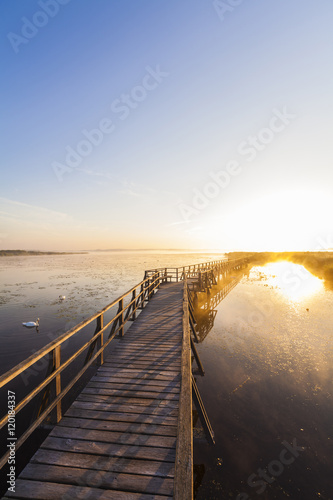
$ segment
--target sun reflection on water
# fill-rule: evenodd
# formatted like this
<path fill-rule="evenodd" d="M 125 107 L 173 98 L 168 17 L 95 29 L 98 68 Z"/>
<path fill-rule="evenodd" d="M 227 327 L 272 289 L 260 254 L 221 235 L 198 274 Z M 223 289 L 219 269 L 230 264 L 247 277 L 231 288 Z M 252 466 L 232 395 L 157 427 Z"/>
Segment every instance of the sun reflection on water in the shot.
<path fill-rule="evenodd" d="M 324 288 L 322 280 L 321 280 L 313 275 L 301 265 L 283 261 L 280 262 L 268 264 L 263 268 L 269 285 L 279 290 L 284 296 L 290 300 L 298 302 L 320 291 Z"/>

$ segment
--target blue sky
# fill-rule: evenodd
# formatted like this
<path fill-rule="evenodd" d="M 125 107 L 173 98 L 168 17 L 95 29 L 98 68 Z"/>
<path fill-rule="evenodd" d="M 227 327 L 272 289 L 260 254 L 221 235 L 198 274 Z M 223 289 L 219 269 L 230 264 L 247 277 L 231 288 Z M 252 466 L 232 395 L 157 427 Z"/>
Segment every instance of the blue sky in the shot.
<path fill-rule="evenodd" d="M 331 1 L 243 0 L 239 4 L 199 0 L 121 0 L 1 0 L 1 32 L 2 158 L 0 200 L 0 247 L 6 248 L 72 250 L 88 248 L 207 248 L 256 250 L 313 249 L 332 245 L 332 114 L 333 6 Z M 235 168 L 226 167 L 232 161 Z"/>

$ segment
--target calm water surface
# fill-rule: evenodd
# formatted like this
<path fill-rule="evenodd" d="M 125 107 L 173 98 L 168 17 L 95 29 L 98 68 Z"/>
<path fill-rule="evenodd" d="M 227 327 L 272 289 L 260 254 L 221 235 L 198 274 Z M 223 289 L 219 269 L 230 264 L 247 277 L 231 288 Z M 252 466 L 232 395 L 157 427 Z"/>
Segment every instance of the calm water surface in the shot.
<path fill-rule="evenodd" d="M 333 469 L 333 405 L 332 401 L 333 343 L 332 321 L 333 303 L 333 292 L 325 289 L 323 283 L 300 266 L 288 263 L 277 263 L 261 267 L 254 267 L 240 282 L 223 301 L 215 305 L 216 314 L 213 326 L 207 335 L 207 327 L 203 324 L 203 339 L 198 348 L 206 373 L 204 377 L 195 377 L 215 433 L 216 445 L 211 447 L 203 440 L 195 442 L 195 461 L 196 499 L 202 499 L 313 499 L 333 499 L 332 473 Z M 295 455 L 283 450 L 294 444 Z"/>
<path fill-rule="evenodd" d="M 196 499 L 213 499 L 332 499 L 332 429 L 333 415 L 332 392 L 333 343 L 332 328 L 333 292 L 326 289 L 323 283 L 299 266 L 288 263 L 279 263 L 250 269 L 227 297 L 221 300 L 218 286 L 213 290 L 208 305 L 205 296 L 201 297 L 200 306 L 213 309 L 208 313 L 198 313 L 200 342 L 198 348 L 206 373 L 204 377 L 195 377 L 215 434 L 216 446 L 210 446 L 200 437 L 195 439 L 194 450 Z M 0 371 L 4 372 L 79 322 L 107 304 L 141 280 L 145 269 L 164 266 L 173 267 L 222 258 L 215 254 L 179 254 L 142 252 L 96 253 L 82 255 L 0 258 L 0 270 L 2 287 L 0 295 Z M 40 317 L 40 331 L 25 329 L 20 323 Z M 195 434 L 200 436 L 200 424 L 194 411 Z M 66 295 L 65 301 L 59 301 L 59 295 Z M 294 455 L 287 449 L 294 445 Z M 44 377 L 45 366 L 38 376 Z"/>

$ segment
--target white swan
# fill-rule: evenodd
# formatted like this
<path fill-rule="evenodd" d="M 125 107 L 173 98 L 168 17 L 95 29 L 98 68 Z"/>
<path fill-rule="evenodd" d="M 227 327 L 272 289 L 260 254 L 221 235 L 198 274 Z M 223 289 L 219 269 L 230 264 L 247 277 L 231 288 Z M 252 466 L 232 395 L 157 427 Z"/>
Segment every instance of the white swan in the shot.
<path fill-rule="evenodd" d="M 30 322 L 22 323 L 22 325 L 29 328 L 34 327 L 38 327 L 39 325 L 39 318 L 37 318 L 36 322 L 32 322 L 32 321 Z"/>

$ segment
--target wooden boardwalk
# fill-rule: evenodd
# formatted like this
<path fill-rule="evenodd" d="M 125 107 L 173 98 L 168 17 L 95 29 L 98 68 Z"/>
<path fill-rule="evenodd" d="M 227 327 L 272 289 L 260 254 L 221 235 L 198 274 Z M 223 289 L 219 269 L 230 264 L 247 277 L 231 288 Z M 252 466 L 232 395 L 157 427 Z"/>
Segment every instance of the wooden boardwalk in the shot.
<path fill-rule="evenodd" d="M 143 310 L 87 385 L 49 435 L 17 479 L 15 493 L 6 492 L 6 498 L 30 498 L 48 500 L 90 499 L 144 500 L 173 498 L 181 381 L 183 329 L 183 282 L 164 284 Z"/>

